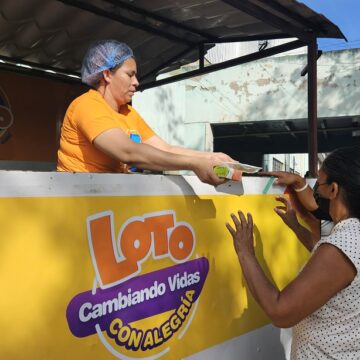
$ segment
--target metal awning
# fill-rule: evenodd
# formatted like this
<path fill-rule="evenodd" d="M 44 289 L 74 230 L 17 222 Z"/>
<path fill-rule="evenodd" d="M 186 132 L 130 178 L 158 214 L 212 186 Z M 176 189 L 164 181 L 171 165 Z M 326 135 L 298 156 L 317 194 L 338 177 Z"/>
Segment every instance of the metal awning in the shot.
<path fill-rule="evenodd" d="M 90 43 L 96 40 L 110 38 L 125 42 L 134 50 L 138 66 L 138 77 L 141 83 L 140 90 L 152 87 L 255 60 L 303 46 L 308 46 L 308 68 L 309 160 L 311 174 L 316 175 L 317 147 L 317 130 L 316 125 L 317 109 L 316 60 L 318 55 L 316 38 L 345 38 L 339 28 L 322 15 L 315 12 L 300 2 L 293 0 L 85 0 L 1 0 L 0 5 L 0 67 L 10 70 L 20 71 L 35 75 L 69 80 L 69 75 L 78 82 L 82 59 Z M 216 43 L 274 39 L 295 37 L 297 40 L 215 65 L 205 66 L 204 57 L 206 51 Z M 168 71 L 189 63 L 199 59 L 199 69 L 194 71 L 158 81 L 154 81 L 159 73 Z"/>
<path fill-rule="evenodd" d="M 300 47 L 318 37 L 331 38 L 345 38 L 338 27 L 323 16 L 313 11 L 302 3 L 291 0 L 113 0 L 2 0 L 0 4 L 0 66 L 9 69 L 20 63 L 22 67 L 16 71 L 33 71 L 49 77 L 67 75 L 78 76 L 84 54 L 90 43 L 95 40 L 109 38 L 127 42 L 135 53 L 138 65 L 139 78 L 144 88 L 158 85 L 153 82 L 158 74 L 199 59 L 203 68 L 203 57 L 207 49 L 220 42 L 259 40 L 295 37 L 300 40 L 289 46 L 283 46 L 269 52 L 259 52 L 241 62 L 249 61 L 293 48 Z M 236 65 L 234 61 L 219 67 L 206 70 L 211 71 L 228 66 Z"/>
<path fill-rule="evenodd" d="M 287 153 L 306 153 L 308 150 L 308 134 L 309 132 L 308 119 L 289 119 L 287 120 L 279 120 L 247 122 L 215 124 L 211 125 L 214 138 L 214 146 L 216 151 L 224 151 L 231 154 L 236 157 L 242 152 L 267 154 L 270 148 L 273 154 L 278 153 L 282 154 Z M 360 143 L 360 116 L 341 116 L 339 117 L 322 117 L 317 119 L 318 147 L 318 151 L 322 153 L 327 153 L 339 147 Z"/>

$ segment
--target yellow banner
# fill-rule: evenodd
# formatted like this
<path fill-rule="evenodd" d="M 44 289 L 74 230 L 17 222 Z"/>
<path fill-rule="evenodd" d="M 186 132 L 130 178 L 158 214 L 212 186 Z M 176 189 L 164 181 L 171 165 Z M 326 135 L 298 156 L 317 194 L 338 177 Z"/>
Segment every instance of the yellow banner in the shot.
<path fill-rule="evenodd" d="M 255 226 L 256 256 L 269 277 L 282 289 L 293 278 L 306 259 L 307 252 L 273 210 L 276 203 L 274 195 L 178 195 L 172 196 L 67 197 L 0 198 L 0 280 L 2 285 L 0 327 L 1 334 L 0 359 L 84 359 L 147 358 L 180 359 L 263 326 L 268 320 L 247 290 L 230 236 L 225 227 L 231 213 L 240 209 L 253 215 Z"/>

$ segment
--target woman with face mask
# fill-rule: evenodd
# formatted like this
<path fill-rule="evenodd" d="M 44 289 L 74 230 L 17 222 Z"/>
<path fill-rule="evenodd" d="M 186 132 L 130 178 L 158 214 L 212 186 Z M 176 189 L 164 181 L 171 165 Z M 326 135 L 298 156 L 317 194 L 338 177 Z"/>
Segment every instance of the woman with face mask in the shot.
<path fill-rule="evenodd" d="M 297 174 L 283 171 L 271 171 L 269 172 L 259 172 L 258 175 L 271 176 L 276 177 L 274 184 L 290 186 L 294 191 L 301 204 L 310 212 L 317 218 L 321 220 L 331 220 L 328 208 L 329 204 L 328 200 L 320 197 L 317 190 L 318 188 L 318 184 L 317 182 L 312 190 L 306 181 L 306 179 Z"/>
<path fill-rule="evenodd" d="M 291 194 L 292 201 L 299 204 L 303 211 L 299 211 L 304 218 L 312 230 L 310 231 L 298 222 L 295 211 L 290 200 L 282 195 L 275 199 L 283 204 L 273 209 L 282 219 L 295 233 L 301 242 L 311 251 L 313 246 L 320 238 L 320 234 L 323 235 L 329 234 L 333 224 L 329 212 L 329 199 L 322 198 L 318 191 L 318 183 L 317 181 L 312 189 L 306 179 L 297 174 L 283 171 L 272 171 L 270 172 L 259 172 L 258 175 L 277 177 L 273 184 L 280 185 L 284 185 L 292 189 Z M 308 216 L 309 213 L 313 216 Z"/>
<path fill-rule="evenodd" d="M 281 291 L 269 281 L 256 258 L 254 250 L 253 220 L 251 214 L 244 215 L 240 210 L 238 216 L 231 214 L 233 224 L 226 225 L 233 238 L 235 249 L 246 281 L 253 296 L 274 324 L 279 327 L 293 327 L 293 337 L 291 353 L 291 360 L 310 359 L 360 359 L 360 192 L 360 145 L 335 150 L 324 161 L 317 180 L 317 192 L 319 197 L 329 201 L 329 213 L 334 225 L 330 235 L 313 242 L 308 248 L 312 250 L 310 259 L 295 279 Z"/>

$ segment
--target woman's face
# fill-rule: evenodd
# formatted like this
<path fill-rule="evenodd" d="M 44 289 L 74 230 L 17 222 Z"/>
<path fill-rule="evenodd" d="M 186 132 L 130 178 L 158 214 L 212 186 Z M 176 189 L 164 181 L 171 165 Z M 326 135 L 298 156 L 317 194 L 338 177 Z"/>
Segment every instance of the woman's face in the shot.
<path fill-rule="evenodd" d="M 317 180 L 318 191 L 320 195 L 324 195 L 325 193 L 326 187 L 330 185 L 328 184 L 327 183 L 327 176 L 325 172 L 320 168 Z"/>
<path fill-rule="evenodd" d="M 334 215 L 336 211 L 336 207 L 338 206 L 338 202 L 330 201 L 333 199 L 334 183 L 328 184 L 328 177 L 326 173 L 320 168 L 316 185 L 315 194 L 314 194 L 317 204 L 324 214 L 326 213 L 330 215 L 334 222 Z"/>
<path fill-rule="evenodd" d="M 126 104 L 130 102 L 134 94 L 139 83 L 136 76 L 137 74 L 137 68 L 135 60 L 133 58 L 129 58 L 114 72 L 109 71 L 107 81 L 107 88 L 111 93 L 112 98 L 116 101 L 117 105 L 120 106 Z"/>
<path fill-rule="evenodd" d="M 321 169 L 320 168 L 316 184 L 316 192 L 323 200 L 327 200 L 329 204 L 330 200 L 332 189 L 332 184 L 328 184 L 328 177 L 326 173 Z"/>

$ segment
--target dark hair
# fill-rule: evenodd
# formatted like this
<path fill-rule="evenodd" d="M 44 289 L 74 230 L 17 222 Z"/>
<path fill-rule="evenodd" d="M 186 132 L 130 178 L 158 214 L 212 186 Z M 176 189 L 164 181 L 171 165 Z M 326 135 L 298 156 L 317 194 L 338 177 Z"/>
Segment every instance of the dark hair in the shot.
<path fill-rule="evenodd" d="M 351 216 L 355 217 L 360 219 L 360 145 L 353 145 L 355 146 L 343 147 L 335 150 L 326 157 L 321 167 L 327 176 L 327 183 L 336 182 L 342 190 L 343 199 L 349 211 Z"/>
<path fill-rule="evenodd" d="M 115 68 L 118 64 L 122 64 L 129 58 L 134 56 L 132 49 L 127 44 L 114 40 L 99 40 L 101 41 L 96 41 L 91 44 L 84 57 L 82 64 L 81 73 L 82 81 L 89 86 L 96 87 L 98 86 L 104 70 Z"/>
<path fill-rule="evenodd" d="M 118 64 L 115 66 L 109 69 L 112 73 L 115 73 L 123 64 L 124 63 L 119 63 L 121 64 Z"/>

